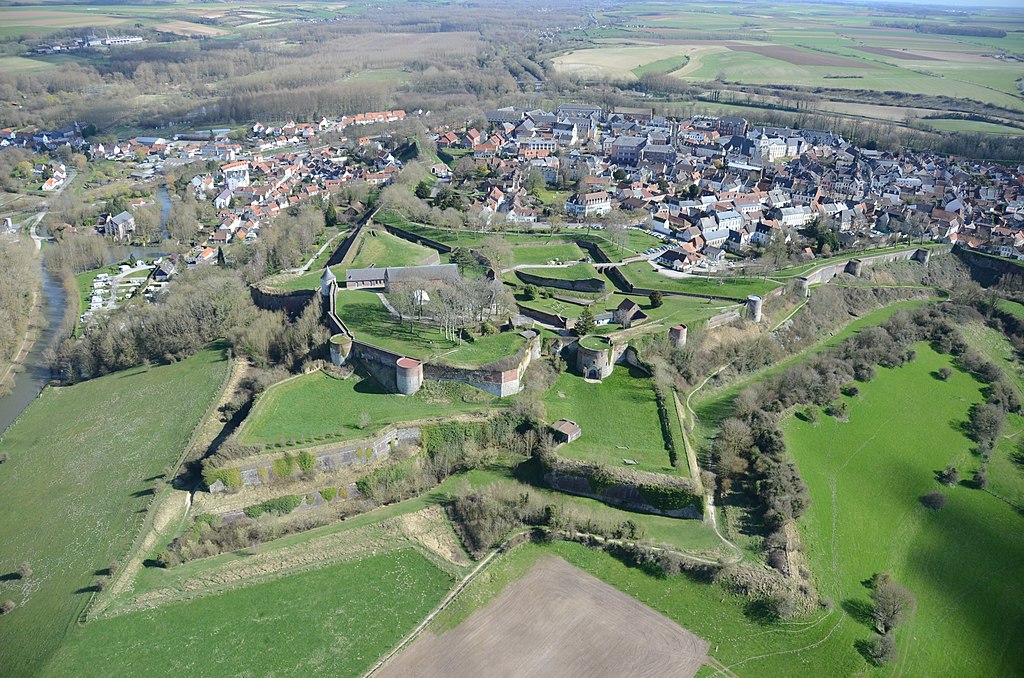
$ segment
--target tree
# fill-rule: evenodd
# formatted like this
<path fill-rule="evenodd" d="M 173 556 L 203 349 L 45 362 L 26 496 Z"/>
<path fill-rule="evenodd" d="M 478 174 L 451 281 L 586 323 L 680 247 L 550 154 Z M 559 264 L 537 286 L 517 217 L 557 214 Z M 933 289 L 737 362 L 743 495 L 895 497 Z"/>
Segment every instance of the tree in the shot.
<path fill-rule="evenodd" d="M 107 571 L 108 575 L 114 575 L 118 571 L 119 567 L 119 563 L 117 561 L 113 561 L 108 564 Z"/>
<path fill-rule="evenodd" d="M 16 605 L 13 600 L 7 599 L 3 603 L 0 607 L 0 614 L 6 615 L 12 612 L 16 609 Z"/>
<path fill-rule="evenodd" d="M 874 605 L 873 616 L 877 630 L 882 634 L 886 634 L 901 622 L 907 614 L 912 613 L 916 605 L 916 599 L 911 591 L 888 578 L 879 582 L 875 587 L 871 595 Z"/>
<path fill-rule="evenodd" d="M 18 572 L 20 579 L 26 579 L 33 575 L 33 570 L 28 562 L 24 562 L 19 565 Z"/>
<path fill-rule="evenodd" d="M 922 504 L 933 511 L 938 511 L 945 507 L 948 501 L 947 497 L 944 493 L 936 491 L 923 496 L 921 499 Z"/>
<path fill-rule="evenodd" d="M 652 308 L 660 308 L 663 304 L 663 296 L 662 292 L 655 290 L 650 293 L 649 298 L 650 303 Z"/>
<path fill-rule="evenodd" d="M 325 224 L 329 229 L 338 225 L 338 217 L 336 208 L 333 199 L 328 195 L 325 213 Z"/>
<path fill-rule="evenodd" d="M 527 284 L 524 289 L 524 295 L 527 301 L 531 301 L 536 300 L 540 295 L 539 289 L 536 285 L 532 284 Z"/>
<path fill-rule="evenodd" d="M 975 473 L 973 478 L 975 487 L 979 489 L 985 489 L 988 485 L 987 472 L 984 470 L 980 470 Z"/>
<path fill-rule="evenodd" d="M 364 411 L 360 414 L 357 426 L 360 429 L 364 429 L 368 427 L 372 421 L 369 413 Z"/>
<path fill-rule="evenodd" d="M 589 307 L 585 307 L 577 319 L 574 328 L 574 330 L 578 336 L 584 336 L 592 332 L 595 326 L 595 321 L 592 313 Z"/>
<path fill-rule="evenodd" d="M 956 485 L 959 481 L 959 473 L 957 468 L 953 465 L 949 465 L 938 475 L 941 482 L 947 485 L 952 486 Z"/>
<path fill-rule="evenodd" d="M 951 369 L 948 367 L 941 367 L 938 371 L 938 376 L 941 380 L 946 381 L 951 377 L 952 373 Z"/>
<path fill-rule="evenodd" d="M 100 592 L 106 589 L 109 583 L 109 579 L 106 577 L 98 577 L 95 582 L 95 589 Z"/>
<path fill-rule="evenodd" d="M 429 198 L 431 194 L 431 187 L 429 183 L 425 180 L 418 183 L 416 187 L 414 192 L 417 198 L 425 200 Z"/>
<path fill-rule="evenodd" d="M 227 263 L 226 261 L 226 257 L 222 246 L 218 246 L 217 255 L 217 265 L 221 267 L 226 267 Z"/>
<path fill-rule="evenodd" d="M 512 262 L 513 252 L 511 245 L 503 238 L 499 236 L 489 236 L 482 241 L 480 248 L 480 254 L 486 258 L 497 275 L 499 273 Z"/>
<path fill-rule="evenodd" d="M 876 665 L 880 666 L 891 663 L 896 660 L 898 656 L 898 652 L 895 641 L 892 635 L 887 633 L 879 636 L 875 639 L 867 643 L 866 648 L 868 655 Z"/>

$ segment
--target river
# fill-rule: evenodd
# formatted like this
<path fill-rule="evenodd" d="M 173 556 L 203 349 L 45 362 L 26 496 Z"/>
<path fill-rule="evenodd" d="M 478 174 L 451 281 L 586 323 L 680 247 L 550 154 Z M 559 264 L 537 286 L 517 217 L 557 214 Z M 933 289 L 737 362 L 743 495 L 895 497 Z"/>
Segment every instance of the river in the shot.
<path fill-rule="evenodd" d="M 50 378 L 50 368 L 44 357 L 44 352 L 54 341 L 61 326 L 67 304 L 64 288 L 58 276 L 51 274 L 43 265 L 43 305 L 42 312 L 46 325 L 30 349 L 23 366 L 24 370 L 17 374 L 12 392 L 0 398 L 0 435 L 40 393 Z"/>

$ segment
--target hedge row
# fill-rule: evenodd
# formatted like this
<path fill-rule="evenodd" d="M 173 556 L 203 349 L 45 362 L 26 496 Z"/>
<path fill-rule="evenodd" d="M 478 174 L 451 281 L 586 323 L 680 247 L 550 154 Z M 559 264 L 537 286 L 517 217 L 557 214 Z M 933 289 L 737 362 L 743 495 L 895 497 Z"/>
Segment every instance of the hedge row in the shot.
<path fill-rule="evenodd" d="M 250 506 L 244 509 L 245 515 L 250 518 L 256 518 L 265 513 L 269 513 L 280 516 L 290 513 L 298 507 L 302 501 L 302 497 L 295 495 L 285 495 L 259 504 Z"/>

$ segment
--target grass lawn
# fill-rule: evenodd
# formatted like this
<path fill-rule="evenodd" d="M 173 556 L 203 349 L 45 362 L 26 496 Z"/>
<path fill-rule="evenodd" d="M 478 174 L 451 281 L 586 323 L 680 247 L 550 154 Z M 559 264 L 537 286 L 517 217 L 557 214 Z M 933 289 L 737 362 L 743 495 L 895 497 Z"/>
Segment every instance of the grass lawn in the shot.
<path fill-rule="evenodd" d="M 452 584 L 451 577 L 414 550 L 406 549 L 274 580 L 246 588 L 89 623 L 79 632 L 50 665 L 45 675 L 64 676 L 71 665 L 78 676 L 181 675 L 314 675 L 359 676 L 419 623 L 447 592 Z"/>
<path fill-rule="evenodd" d="M 523 273 L 557 280 L 570 281 L 576 281 L 596 278 L 601 280 L 601 277 L 593 267 L 592 265 L 585 263 L 580 263 L 562 268 L 524 268 L 520 269 Z"/>
<path fill-rule="evenodd" d="M 276 385 L 264 393 L 244 423 L 239 433 L 239 439 L 243 444 L 270 443 L 306 435 L 331 435 L 334 440 L 353 440 L 369 436 L 382 427 L 395 423 L 465 412 L 483 412 L 496 406 L 496 400 L 484 392 L 462 384 L 430 384 L 412 397 L 388 393 L 373 379 L 354 377 L 339 379 L 322 372 L 315 372 Z M 365 430 L 356 427 L 363 412 L 370 416 L 372 422 Z"/>
<path fill-rule="evenodd" d="M 734 303 L 726 301 L 668 295 L 664 296 L 662 305 L 657 308 L 652 307 L 648 297 L 615 293 L 603 305 L 599 304 L 594 310 L 595 314 L 602 311 L 613 312 L 624 299 L 629 299 L 638 304 L 643 312 L 649 316 L 649 320 L 642 324 L 633 326 L 639 328 L 650 327 L 652 331 L 667 331 L 666 327 L 681 323 L 690 326 L 732 308 L 736 307 Z M 595 328 L 595 334 L 605 334 L 622 329 L 613 323 Z"/>
<path fill-rule="evenodd" d="M 515 354 L 526 341 L 516 333 L 502 333 L 476 338 L 475 342 L 464 342 L 460 345 L 450 342 L 439 329 L 416 323 L 410 331 L 409 323 L 398 323 L 396 318 L 389 313 L 375 293 L 363 290 L 340 290 L 337 296 L 337 310 L 341 318 L 359 339 L 380 347 L 423 360 L 430 360 L 456 366 L 482 366 Z"/>
<path fill-rule="evenodd" d="M 0 525 L 4 525 L 0 548 L 0 575 L 16 571 L 20 562 L 29 562 L 34 573 L 26 580 L 0 576 L 0 598 L 12 600 L 20 606 L 11 614 L 0 618 L 0 664 L 14 675 L 34 675 L 74 628 L 73 624 L 89 600 L 97 571 L 123 556 L 142 524 L 151 496 L 150 486 L 166 466 L 174 464 L 186 446 L 192 431 L 211 404 L 222 383 L 228 363 L 220 346 L 173 365 L 126 370 L 66 388 L 47 388 L 5 434 L 1 448 L 11 459 L 0 468 Z"/>
<path fill-rule="evenodd" d="M 1009 313 L 1019 318 L 1024 318 L 1024 304 L 1005 299 L 999 299 L 996 305 L 1001 310 Z"/>
<path fill-rule="evenodd" d="M 428 263 L 435 251 L 392 235 L 383 230 L 371 229 L 364 229 L 357 239 L 345 260 L 344 268 L 365 268 L 371 266 L 382 267 L 414 266 Z M 336 269 L 335 273 L 343 280 L 345 275 Z"/>
<path fill-rule="evenodd" d="M 562 263 L 579 260 L 585 256 L 584 252 L 574 243 L 554 243 L 552 244 L 544 244 L 517 246 L 513 249 L 513 266 L 528 265 L 543 265 L 551 263 Z"/>
<path fill-rule="evenodd" d="M 588 383 L 582 378 L 569 372 L 563 373 L 555 385 L 544 397 L 548 422 L 565 418 L 578 422 L 583 432 L 578 440 L 559 448 L 559 455 L 623 467 L 623 459 L 635 460 L 639 470 L 676 474 L 680 471 L 671 466 L 663 437 L 651 380 L 638 372 L 619 366 L 600 384 Z"/>
<path fill-rule="evenodd" d="M 904 675 L 1015 675 L 1024 663 L 1024 586 L 1018 574 L 1024 554 L 1021 517 L 1014 509 L 991 495 L 965 484 L 946 489 L 935 480 L 935 472 L 952 463 L 968 478 L 979 465 L 971 442 L 960 429 L 972 404 L 982 401 L 982 384 L 957 369 L 947 383 L 937 380 L 932 374 L 953 362 L 923 343 L 916 345 L 917 360 L 894 370 L 880 369 L 875 381 L 860 386 L 860 396 L 849 400 L 849 423 L 841 423 L 823 414 L 816 425 L 791 417 L 784 422 L 787 445 L 810 489 L 813 504 L 800 524 L 820 588 L 848 612 L 843 635 L 854 641 L 871 638 L 870 623 L 861 620 L 870 593 L 862 583 L 878 571 L 888 571 L 917 596 L 917 612 L 896 632 Z M 941 488 L 950 501 L 946 508 L 935 513 L 921 506 L 920 497 Z"/>
<path fill-rule="evenodd" d="M 621 269 L 628 281 L 637 287 L 686 294 L 709 295 L 740 300 L 745 300 L 749 294 L 764 295 L 781 285 L 773 281 L 749 278 L 722 278 L 702 277 L 670 278 L 657 272 L 646 262 L 635 262 L 626 265 Z"/>

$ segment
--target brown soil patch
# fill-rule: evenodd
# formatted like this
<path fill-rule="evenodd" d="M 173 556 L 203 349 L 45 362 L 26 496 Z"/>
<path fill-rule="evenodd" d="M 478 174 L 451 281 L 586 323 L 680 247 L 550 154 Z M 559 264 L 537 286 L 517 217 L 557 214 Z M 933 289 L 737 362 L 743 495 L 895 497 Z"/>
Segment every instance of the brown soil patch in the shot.
<path fill-rule="evenodd" d="M 854 48 L 860 51 L 886 57 L 905 60 L 934 61 L 938 61 L 939 59 L 910 52 L 903 50 L 897 50 L 879 47 L 869 47 L 864 46 Z"/>
<path fill-rule="evenodd" d="M 227 34 L 226 30 L 212 26 L 179 20 L 170 20 L 155 25 L 154 28 L 161 31 L 184 36 L 217 36 Z"/>
<path fill-rule="evenodd" d="M 772 45 L 749 45 L 731 44 L 728 49 L 735 51 L 750 52 L 796 65 L 819 66 L 847 68 L 872 68 L 871 64 L 843 57 L 807 51 L 786 46 Z"/>
<path fill-rule="evenodd" d="M 412 513 L 404 515 L 399 518 L 399 524 L 406 535 L 442 558 L 457 565 L 464 566 L 470 565 L 470 561 L 459 544 L 453 531 L 448 524 L 440 507 L 434 506 Z"/>
<path fill-rule="evenodd" d="M 630 675 L 692 677 L 707 660 L 708 643 L 635 599 L 556 557 L 542 558 L 528 575 L 506 589 L 499 597 L 457 627 L 439 636 L 428 632 L 416 639 L 409 648 L 384 665 L 377 675 L 397 677 L 411 676 L 444 678 L 485 676 L 496 678 L 517 676 L 602 677 L 619 678 Z"/>

